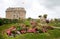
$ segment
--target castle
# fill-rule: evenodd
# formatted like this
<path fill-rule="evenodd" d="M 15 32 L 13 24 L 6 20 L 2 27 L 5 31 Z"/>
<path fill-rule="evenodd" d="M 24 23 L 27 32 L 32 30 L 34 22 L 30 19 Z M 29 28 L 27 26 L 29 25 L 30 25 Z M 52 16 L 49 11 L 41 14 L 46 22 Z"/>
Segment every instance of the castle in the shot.
<path fill-rule="evenodd" d="M 6 18 L 9 19 L 25 19 L 26 15 L 26 10 L 24 8 L 20 7 L 17 7 L 13 8 L 7 8 L 6 13 Z"/>

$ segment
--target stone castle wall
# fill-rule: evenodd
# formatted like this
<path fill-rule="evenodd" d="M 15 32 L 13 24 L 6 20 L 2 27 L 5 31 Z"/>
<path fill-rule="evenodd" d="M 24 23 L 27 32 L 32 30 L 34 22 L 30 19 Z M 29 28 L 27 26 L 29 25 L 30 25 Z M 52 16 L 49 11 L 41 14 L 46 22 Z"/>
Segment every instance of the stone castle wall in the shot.
<path fill-rule="evenodd" d="M 26 16 L 26 12 L 24 8 L 18 7 L 20 8 L 7 8 L 6 13 L 6 18 L 9 19 L 24 19 Z"/>

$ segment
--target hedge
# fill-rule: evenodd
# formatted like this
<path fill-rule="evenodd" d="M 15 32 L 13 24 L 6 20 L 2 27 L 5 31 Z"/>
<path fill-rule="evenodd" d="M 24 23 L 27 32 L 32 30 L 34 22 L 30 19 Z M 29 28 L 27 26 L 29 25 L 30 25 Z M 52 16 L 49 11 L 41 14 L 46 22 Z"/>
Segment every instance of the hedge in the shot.
<path fill-rule="evenodd" d="M 17 19 L 10 19 L 0 18 L 0 25 L 12 23 L 18 23 L 20 21 Z"/>

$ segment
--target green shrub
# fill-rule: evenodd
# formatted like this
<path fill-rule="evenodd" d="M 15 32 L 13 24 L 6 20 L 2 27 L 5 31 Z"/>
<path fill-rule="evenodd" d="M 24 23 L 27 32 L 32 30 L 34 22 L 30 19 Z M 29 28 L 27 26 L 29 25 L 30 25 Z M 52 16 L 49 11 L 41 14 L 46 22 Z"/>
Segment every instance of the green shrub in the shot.
<path fill-rule="evenodd" d="M 0 21 L 0 25 L 7 24 L 14 23 L 18 23 L 20 21 L 17 19 L 8 19 L 4 18 L 2 19 L 1 17 Z"/>
<path fill-rule="evenodd" d="M 30 26 L 30 21 L 27 21 L 27 20 L 23 23 L 26 25 Z"/>
<path fill-rule="evenodd" d="M 3 20 L 1 18 L 0 20 L 0 25 L 4 24 L 3 23 Z"/>
<path fill-rule="evenodd" d="M 36 30 L 40 33 L 42 33 L 44 32 L 40 29 Z"/>
<path fill-rule="evenodd" d="M 16 30 L 17 29 L 19 31 L 23 30 L 22 29 L 22 27 L 21 26 L 17 26 Z"/>

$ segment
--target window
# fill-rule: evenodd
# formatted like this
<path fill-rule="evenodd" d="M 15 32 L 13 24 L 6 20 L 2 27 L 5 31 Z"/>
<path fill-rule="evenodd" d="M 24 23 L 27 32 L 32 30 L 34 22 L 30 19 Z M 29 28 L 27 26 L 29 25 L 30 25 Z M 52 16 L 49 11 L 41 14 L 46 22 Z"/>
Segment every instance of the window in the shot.
<path fill-rule="evenodd" d="M 14 20 L 15 19 L 15 15 L 13 15 Z"/>

